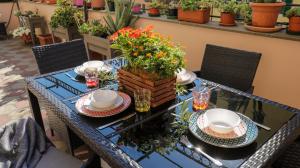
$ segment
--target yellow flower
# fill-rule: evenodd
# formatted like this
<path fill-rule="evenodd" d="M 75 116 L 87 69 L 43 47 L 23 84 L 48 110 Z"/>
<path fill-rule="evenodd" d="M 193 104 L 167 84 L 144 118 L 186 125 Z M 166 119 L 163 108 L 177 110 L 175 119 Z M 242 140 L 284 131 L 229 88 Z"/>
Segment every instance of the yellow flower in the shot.
<path fill-rule="evenodd" d="M 147 53 L 146 56 L 147 57 L 151 57 L 153 55 L 151 53 Z"/>
<path fill-rule="evenodd" d="M 145 49 L 143 48 L 145 47 L 141 46 L 138 48 L 142 51 Z"/>
<path fill-rule="evenodd" d="M 134 52 L 133 55 L 134 56 L 138 56 L 138 52 Z"/>
<path fill-rule="evenodd" d="M 166 53 L 161 51 L 159 52 L 155 55 L 159 58 L 166 56 Z"/>

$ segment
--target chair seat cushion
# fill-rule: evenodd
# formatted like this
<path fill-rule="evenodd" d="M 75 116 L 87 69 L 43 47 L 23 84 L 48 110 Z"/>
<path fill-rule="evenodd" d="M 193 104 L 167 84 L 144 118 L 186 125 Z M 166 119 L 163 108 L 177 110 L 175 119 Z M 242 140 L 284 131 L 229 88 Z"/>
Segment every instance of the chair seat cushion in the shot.
<path fill-rule="evenodd" d="M 82 162 L 79 160 L 73 157 L 72 156 L 58 150 L 54 147 L 49 147 L 49 148 L 45 154 L 42 157 L 36 167 L 37 168 L 79 168 L 82 166 Z"/>

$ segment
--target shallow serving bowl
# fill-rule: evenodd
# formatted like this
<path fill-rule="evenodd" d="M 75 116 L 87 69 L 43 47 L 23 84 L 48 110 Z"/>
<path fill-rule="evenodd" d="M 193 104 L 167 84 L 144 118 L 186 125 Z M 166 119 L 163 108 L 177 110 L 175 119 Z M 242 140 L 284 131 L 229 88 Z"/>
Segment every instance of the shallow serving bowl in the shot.
<path fill-rule="evenodd" d="M 91 95 L 91 104 L 93 107 L 100 108 L 107 108 L 113 106 L 116 101 L 118 97 L 118 96 L 117 92 L 110 90 L 95 90 Z"/>
<path fill-rule="evenodd" d="M 102 61 L 90 61 L 83 63 L 83 66 L 84 68 L 91 67 L 99 69 L 100 68 L 104 65 L 104 62 Z"/>
<path fill-rule="evenodd" d="M 230 132 L 233 131 L 234 128 L 240 125 L 241 121 L 239 115 L 232 111 L 226 109 L 217 108 L 208 110 L 204 113 L 204 117 L 207 119 L 208 123 L 210 129 L 218 133 L 222 133 L 225 134 Z"/>

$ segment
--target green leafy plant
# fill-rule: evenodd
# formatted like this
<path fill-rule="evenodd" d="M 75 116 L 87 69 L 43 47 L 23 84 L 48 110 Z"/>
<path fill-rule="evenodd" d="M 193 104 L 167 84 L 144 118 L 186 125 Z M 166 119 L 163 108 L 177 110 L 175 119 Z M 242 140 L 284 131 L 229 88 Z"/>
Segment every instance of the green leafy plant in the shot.
<path fill-rule="evenodd" d="M 252 10 L 249 4 L 245 2 L 246 3 L 241 3 L 240 6 L 240 15 L 244 18 L 244 22 L 247 24 L 251 23 L 252 19 Z"/>
<path fill-rule="evenodd" d="M 176 84 L 176 92 L 178 95 L 182 95 L 188 93 L 187 88 L 185 85 L 180 85 Z"/>
<path fill-rule="evenodd" d="M 230 0 L 226 1 L 222 0 L 219 0 L 215 2 L 214 5 L 216 7 L 220 10 L 220 12 L 235 14 L 238 14 L 240 10 L 240 3 L 235 0 Z"/>
<path fill-rule="evenodd" d="M 104 15 L 104 21 L 106 22 L 108 29 L 108 34 L 111 35 L 118 31 L 119 30 L 125 27 L 133 27 L 136 22 L 138 19 L 138 17 L 133 15 L 132 10 L 133 4 L 134 6 L 134 1 L 130 0 L 115 0 L 115 18 L 114 20 L 109 10 L 107 10 L 106 15 L 105 17 Z M 107 0 L 106 1 L 106 9 L 109 9 Z"/>
<path fill-rule="evenodd" d="M 107 27 L 102 24 L 101 23 L 101 22 L 97 20 L 93 20 L 90 22 L 85 22 L 81 24 L 78 24 L 78 31 L 82 34 L 89 34 L 95 36 L 106 38 L 108 34 L 107 33 Z"/>
<path fill-rule="evenodd" d="M 211 5 L 212 1 L 210 0 L 180 0 L 180 7 L 184 10 L 188 10 L 192 11 L 197 10 L 201 10 L 208 9 Z"/>
<path fill-rule="evenodd" d="M 144 29 L 139 29 L 125 28 L 120 30 L 109 38 L 113 41 L 112 48 L 118 49 L 122 51 L 124 57 L 128 62 L 128 69 L 139 75 L 144 74 L 155 80 L 156 79 L 171 77 L 175 77 L 175 71 L 177 71 L 184 67 L 184 63 L 183 56 L 184 58 L 184 53 L 180 47 L 176 44 L 172 43 L 169 38 L 164 37 L 159 34 L 152 31 L 153 27 L 147 27 Z"/>
<path fill-rule="evenodd" d="M 73 8 L 72 3 L 68 0 L 60 0 L 58 3 L 58 7 L 54 12 L 54 13 L 51 17 L 50 25 L 52 28 L 56 28 L 60 26 L 65 27 L 63 28 L 68 28 L 76 25 L 75 15 L 79 12 L 76 8 Z"/>
<path fill-rule="evenodd" d="M 38 11 L 37 9 L 36 12 L 34 12 L 30 10 L 28 11 L 24 11 L 23 14 L 20 10 L 16 10 L 15 12 L 14 10 L 14 15 L 18 17 L 21 16 L 34 17 L 38 17 L 39 16 Z"/>
<path fill-rule="evenodd" d="M 289 9 L 286 13 L 286 15 L 288 18 L 293 17 L 300 17 L 300 7 L 297 7 Z"/>
<path fill-rule="evenodd" d="M 164 5 L 160 2 L 157 0 L 153 0 L 150 4 L 150 8 L 154 8 L 158 9 L 163 7 Z"/>
<path fill-rule="evenodd" d="M 173 0 L 169 3 L 168 8 L 169 9 L 177 9 L 179 5 L 179 2 L 177 0 Z"/>

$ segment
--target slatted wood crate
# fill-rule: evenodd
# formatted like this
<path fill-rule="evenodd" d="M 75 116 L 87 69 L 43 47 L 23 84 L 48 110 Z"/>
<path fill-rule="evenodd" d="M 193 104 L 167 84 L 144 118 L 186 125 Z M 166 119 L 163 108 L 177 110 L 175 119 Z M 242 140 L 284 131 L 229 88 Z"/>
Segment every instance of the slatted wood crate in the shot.
<path fill-rule="evenodd" d="M 175 77 L 171 78 L 152 81 L 136 75 L 124 69 L 119 69 L 118 72 L 118 76 L 119 84 L 124 90 L 126 92 L 130 95 L 133 96 L 134 90 L 137 88 L 145 88 L 151 90 L 151 107 L 155 108 L 156 107 L 172 100 L 176 98 L 176 92 L 175 87 L 176 79 Z"/>

